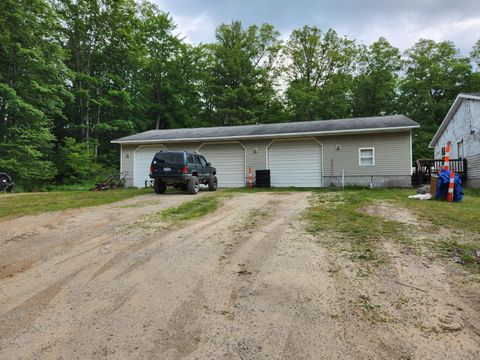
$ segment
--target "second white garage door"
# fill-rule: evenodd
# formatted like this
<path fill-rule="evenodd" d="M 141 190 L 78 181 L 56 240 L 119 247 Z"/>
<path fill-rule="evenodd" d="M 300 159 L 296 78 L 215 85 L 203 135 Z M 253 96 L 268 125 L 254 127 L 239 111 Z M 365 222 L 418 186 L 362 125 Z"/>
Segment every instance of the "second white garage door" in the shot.
<path fill-rule="evenodd" d="M 245 149 L 238 143 L 226 143 L 224 144 L 203 144 L 199 150 L 199 153 L 203 154 L 208 162 L 211 162 L 213 166 L 217 169 L 218 187 L 241 187 L 245 186 Z"/>
<path fill-rule="evenodd" d="M 312 139 L 308 140 L 276 141 L 271 144 L 268 149 L 268 165 L 271 175 L 271 186 L 276 187 L 322 187 L 322 149 L 320 144 L 316 141 Z"/>

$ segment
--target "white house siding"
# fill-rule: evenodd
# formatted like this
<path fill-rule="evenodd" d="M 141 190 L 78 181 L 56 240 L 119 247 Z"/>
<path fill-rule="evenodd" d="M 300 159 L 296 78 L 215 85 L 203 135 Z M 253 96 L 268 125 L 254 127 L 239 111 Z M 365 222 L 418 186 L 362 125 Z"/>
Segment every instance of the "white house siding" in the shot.
<path fill-rule="evenodd" d="M 466 99 L 460 105 L 437 142 L 435 145 L 435 158 L 442 158 L 441 149 L 446 146 L 447 141 L 452 141 L 451 158 L 458 158 L 457 146 L 457 142 L 463 140 L 464 157 L 466 158 L 480 154 L 480 101 L 471 99 Z"/>
<path fill-rule="evenodd" d="M 349 135 L 317 137 L 323 148 L 323 186 L 334 185 L 338 187 L 341 183 L 342 168 L 345 174 L 345 185 L 369 185 L 373 179 L 374 186 L 410 186 L 411 176 L 410 130 L 405 132 L 385 133 L 358 135 Z M 267 147 L 273 139 L 247 140 L 240 141 L 245 148 L 245 174 L 248 175 L 248 169 L 251 168 L 255 176 L 255 170 L 262 170 L 267 168 Z M 133 175 L 133 153 L 139 145 L 122 145 L 122 170 Z M 359 148 L 375 147 L 375 166 L 361 167 L 358 163 Z M 202 143 L 198 142 L 182 143 L 173 143 L 163 142 L 169 151 L 196 151 Z M 129 175 L 127 179 L 127 186 L 133 186 L 133 176 Z M 337 145 L 341 146 L 338 150 Z"/>
<path fill-rule="evenodd" d="M 442 158 L 441 148 L 446 146 L 448 141 L 452 142 L 450 157 L 455 160 L 459 157 L 457 143 L 463 141 L 463 154 L 468 164 L 467 175 L 468 185 L 480 187 L 480 101 L 472 99 L 465 99 L 460 105 L 455 113 L 450 120 L 434 147 L 434 154 L 435 158 Z"/>

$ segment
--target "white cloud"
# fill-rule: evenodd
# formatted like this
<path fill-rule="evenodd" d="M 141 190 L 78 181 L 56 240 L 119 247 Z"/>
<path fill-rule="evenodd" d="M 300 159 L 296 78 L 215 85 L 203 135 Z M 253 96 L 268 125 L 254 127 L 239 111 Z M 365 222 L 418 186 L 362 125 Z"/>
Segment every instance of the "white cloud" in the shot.
<path fill-rule="evenodd" d="M 201 42 L 209 41 L 214 33 L 217 25 L 214 20 L 204 13 L 194 16 L 177 15 L 173 17 L 174 21 L 177 26 L 176 32 L 178 32 L 181 37 L 185 37 L 185 41 L 191 44 L 197 44 Z"/>
<path fill-rule="evenodd" d="M 318 26 L 324 29 L 331 27 L 339 33 L 369 44 L 382 36 L 403 51 L 422 38 L 428 38 L 437 41 L 450 40 L 454 42 L 463 55 L 467 55 L 475 42 L 480 36 L 480 0 L 463 0 L 459 2 L 448 0 L 324 0 L 297 0 L 293 2 L 289 0 L 218 0 L 150 0 L 156 2 L 162 10 L 169 12 L 178 26 L 178 31 L 186 37 L 186 41 L 193 43 L 208 42 L 214 41 L 215 29 L 220 23 L 228 23 L 234 20 L 240 20 L 246 25 L 268 22 L 275 26 L 282 34 L 283 39 L 287 39 L 292 29 L 299 28 L 306 24 Z"/>

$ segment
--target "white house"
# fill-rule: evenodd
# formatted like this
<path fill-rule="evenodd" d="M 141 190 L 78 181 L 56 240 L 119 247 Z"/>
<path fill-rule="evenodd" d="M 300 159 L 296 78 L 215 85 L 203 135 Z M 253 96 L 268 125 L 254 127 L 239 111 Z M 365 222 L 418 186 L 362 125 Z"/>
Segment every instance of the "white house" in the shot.
<path fill-rule="evenodd" d="M 390 116 L 271 124 L 181 129 L 152 130 L 111 141 L 121 145 L 120 163 L 121 171 L 126 173 L 126 186 L 142 187 L 149 178 L 149 167 L 155 153 L 159 151 L 194 151 L 203 154 L 217 169 L 217 174 L 220 187 L 240 187 L 245 185 L 249 169 L 256 170 L 270 169 L 272 186 L 320 187 L 341 184 L 342 178 L 347 185 L 367 185 L 391 187 L 402 187 L 411 186 L 411 166 L 412 162 L 411 137 L 412 129 L 420 127 L 417 123 L 402 115 Z"/>
<path fill-rule="evenodd" d="M 430 143 L 429 147 L 434 149 L 434 158 L 441 159 L 445 154 L 445 148 L 448 141 L 452 142 L 450 157 L 452 159 L 467 159 L 467 179 L 466 186 L 480 188 L 480 93 L 463 93 L 458 95 L 436 133 Z"/>

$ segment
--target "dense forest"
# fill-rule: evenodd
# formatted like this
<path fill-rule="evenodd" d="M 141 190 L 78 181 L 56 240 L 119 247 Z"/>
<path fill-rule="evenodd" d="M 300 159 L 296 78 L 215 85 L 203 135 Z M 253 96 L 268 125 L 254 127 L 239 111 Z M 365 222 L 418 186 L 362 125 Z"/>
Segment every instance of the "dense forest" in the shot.
<path fill-rule="evenodd" d="M 109 143 L 112 139 L 149 129 L 250 124 L 329 119 L 403 113 L 423 126 L 414 136 L 414 157 L 431 157 L 428 143 L 458 92 L 480 91 L 480 40 L 473 46 L 470 56 L 461 56 L 453 43 L 421 39 L 403 53 L 382 37 L 371 44 L 364 44 L 329 29 L 309 25 L 293 30 L 286 41 L 282 41 L 279 32 L 269 23 L 245 27 L 238 21 L 217 26 L 214 43 L 191 46 L 176 33 L 174 19 L 151 2 L 130 0 L 1 0 L 0 5 L 0 171 L 9 172 L 26 189 L 54 183 L 60 184 L 77 183 L 103 175 L 106 169 L 118 168 L 118 147 Z"/>

